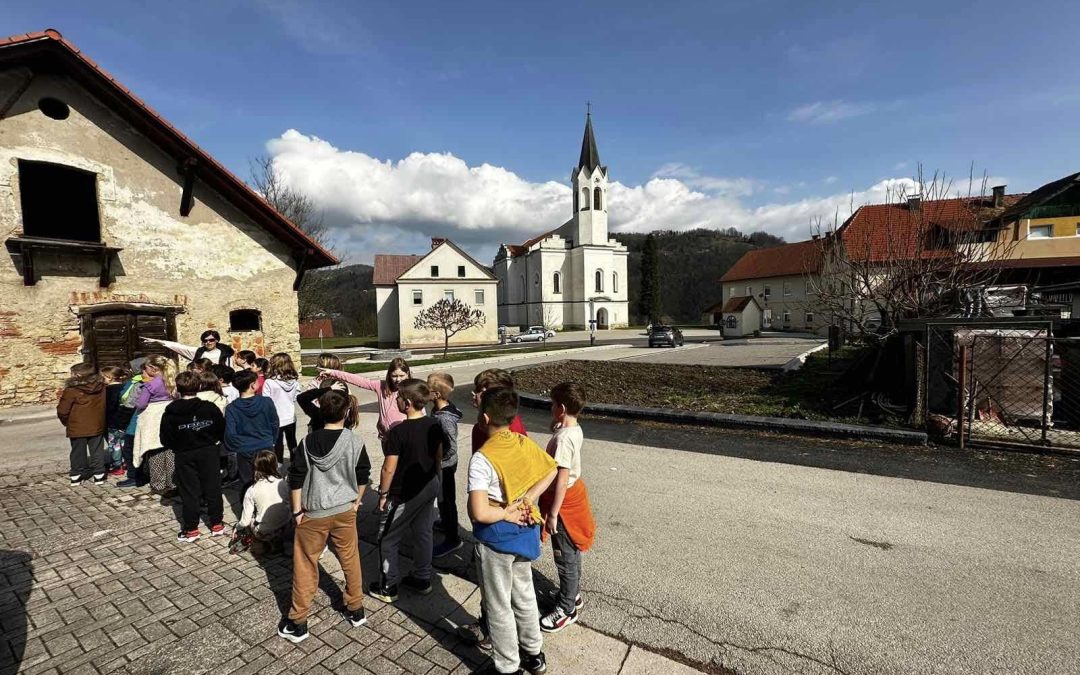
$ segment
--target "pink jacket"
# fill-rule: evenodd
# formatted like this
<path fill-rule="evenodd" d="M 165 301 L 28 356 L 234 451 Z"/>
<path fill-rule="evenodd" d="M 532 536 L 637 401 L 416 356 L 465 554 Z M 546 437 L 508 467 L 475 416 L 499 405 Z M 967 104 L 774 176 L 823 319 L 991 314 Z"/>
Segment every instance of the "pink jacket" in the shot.
<path fill-rule="evenodd" d="M 379 409 L 379 414 L 377 426 L 378 438 L 383 439 L 389 429 L 406 419 L 406 415 L 398 410 L 397 403 L 398 395 L 396 391 L 392 392 L 384 391 L 385 380 L 367 378 L 359 375 L 337 370 L 326 370 L 324 376 L 334 378 L 355 386 L 375 392 L 378 399 Z"/>

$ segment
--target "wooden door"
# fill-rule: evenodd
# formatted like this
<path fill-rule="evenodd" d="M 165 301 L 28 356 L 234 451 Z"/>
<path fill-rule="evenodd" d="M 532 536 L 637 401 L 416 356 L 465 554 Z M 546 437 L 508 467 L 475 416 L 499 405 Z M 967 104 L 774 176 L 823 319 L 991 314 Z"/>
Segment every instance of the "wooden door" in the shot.
<path fill-rule="evenodd" d="M 99 369 L 105 366 L 118 366 L 127 368 L 132 360 L 154 354 L 161 354 L 174 359 L 173 353 L 161 345 L 142 342 L 141 337 L 161 339 L 175 339 L 175 327 L 173 318 L 170 314 L 123 311 L 108 311 L 83 316 L 83 328 L 86 358 Z"/>

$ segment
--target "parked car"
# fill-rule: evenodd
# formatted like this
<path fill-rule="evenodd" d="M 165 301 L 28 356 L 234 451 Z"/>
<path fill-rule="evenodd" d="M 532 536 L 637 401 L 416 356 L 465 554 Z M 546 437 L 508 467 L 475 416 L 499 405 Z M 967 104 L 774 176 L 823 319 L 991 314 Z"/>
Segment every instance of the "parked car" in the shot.
<path fill-rule="evenodd" d="M 554 337 L 554 331 L 546 331 L 541 327 L 535 326 L 529 328 L 525 331 L 511 337 L 510 341 L 514 343 L 533 341 L 539 342 L 544 341 L 549 337 Z"/>
<path fill-rule="evenodd" d="M 649 348 L 659 345 L 669 345 L 672 347 L 677 347 L 685 344 L 683 334 L 677 327 L 658 324 L 651 327 L 649 334 Z"/>

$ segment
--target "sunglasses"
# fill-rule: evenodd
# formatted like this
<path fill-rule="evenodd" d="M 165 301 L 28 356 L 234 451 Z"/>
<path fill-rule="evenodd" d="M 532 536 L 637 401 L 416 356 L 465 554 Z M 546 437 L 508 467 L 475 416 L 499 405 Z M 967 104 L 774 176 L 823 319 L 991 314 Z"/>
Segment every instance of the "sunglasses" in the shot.
<path fill-rule="evenodd" d="M 216 343 L 217 341 L 216 339 L 212 338 L 208 338 L 204 340 L 203 341 L 204 344 L 209 343 Z"/>

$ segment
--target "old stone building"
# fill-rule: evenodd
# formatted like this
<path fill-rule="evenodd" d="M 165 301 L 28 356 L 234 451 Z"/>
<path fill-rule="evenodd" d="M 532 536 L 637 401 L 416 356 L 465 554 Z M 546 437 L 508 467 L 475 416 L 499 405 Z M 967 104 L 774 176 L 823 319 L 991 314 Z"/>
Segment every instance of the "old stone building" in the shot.
<path fill-rule="evenodd" d="M 195 343 L 203 330 L 214 327 L 233 348 L 299 353 L 296 289 L 305 270 L 338 262 L 239 180 L 56 32 L 48 31 L 0 39 L 0 236 L 7 252 L 0 265 L 0 407 L 52 402 L 71 364 L 84 360 L 100 366 L 123 363 L 164 348 L 141 341 L 143 336 Z"/>

